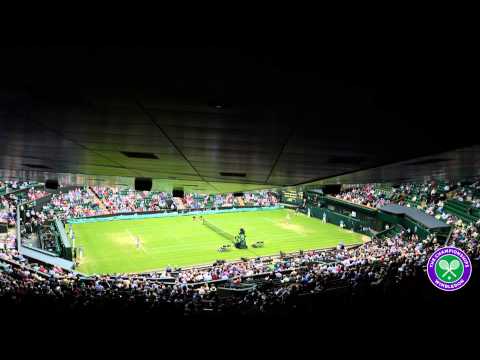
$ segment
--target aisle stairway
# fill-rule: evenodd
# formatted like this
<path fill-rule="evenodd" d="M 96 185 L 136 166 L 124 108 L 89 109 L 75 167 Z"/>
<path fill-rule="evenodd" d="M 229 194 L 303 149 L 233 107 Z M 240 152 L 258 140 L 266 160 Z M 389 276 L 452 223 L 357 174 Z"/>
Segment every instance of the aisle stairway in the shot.
<path fill-rule="evenodd" d="M 103 199 L 98 196 L 98 195 L 92 187 L 88 187 L 88 189 L 87 189 L 90 194 L 94 196 L 93 197 L 97 199 L 97 203 L 100 208 L 104 211 L 108 211 L 108 210 L 105 203 L 104 203 Z"/>

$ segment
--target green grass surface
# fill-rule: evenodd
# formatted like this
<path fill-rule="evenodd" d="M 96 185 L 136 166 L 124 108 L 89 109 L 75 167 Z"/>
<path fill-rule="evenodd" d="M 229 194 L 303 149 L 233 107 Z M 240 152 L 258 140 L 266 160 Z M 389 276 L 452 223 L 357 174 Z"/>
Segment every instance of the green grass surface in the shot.
<path fill-rule="evenodd" d="M 279 209 L 270 211 L 229 213 L 206 215 L 205 219 L 233 235 L 237 234 L 242 227 L 246 230 L 248 249 L 240 250 L 232 247 L 232 251 L 221 253 L 216 250 L 222 245 L 230 242 L 198 221 L 193 221 L 191 216 L 184 216 L 135 220 L 124 220 L 79 224 L 73 225 L 76 238 L 76 247 L 83 246 L 84 256 L 77 271 L 89 274 L 98 273 L 140 272 L 164 268 L 168 265 L 175 266 L 187 266 L 212 263 L 217 259 L 236 260 L 245 257 L 276 255 L 281 251 L 285 252 L 332 247 L 342 242 L 346 245 L 362 243 L 362 235 L 345 230 L 330 224 L 323 224 L 320 220 L 302 215 L 297 216 L 290 210 Z M 264 241 L 264 247 L 255 249 L 250 246 L 257 241 Z M 137 250 L 135 239 L 137 235 L 141 240 L 142 246 Z M 290 222 L 286 221 L 287 213 L 290 213 Z"/>

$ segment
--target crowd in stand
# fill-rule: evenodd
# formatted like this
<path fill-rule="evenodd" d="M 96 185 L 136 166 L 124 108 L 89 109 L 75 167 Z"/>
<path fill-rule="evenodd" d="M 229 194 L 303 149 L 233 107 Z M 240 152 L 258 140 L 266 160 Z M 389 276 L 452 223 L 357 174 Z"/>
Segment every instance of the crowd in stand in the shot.
<path fill-rule="evenodd" d="M 19 203 L 34 201 L 44 197 L 49 194 L 47 192 L 41 189 L 37 189 L 32 187 L 27 190 L 23 192 L 8 193 L 0 197 L 0 221 L 7 222 L 9 226 L 15 225 L 16 219 L 16 208 Z M 10 189 L 16 189 L 12 191 L 26 189 L 27 183 L 16 184 L 14 183 Z M 30 212 L 28 212 L 26 216 L 30 217 Z"/>
<path fill-rule="evenodd" d="M 157 211 L 168 208 L 167 201 L 169 198 L 168 194 L 164 192 L 151 192 L 143 191 L 145 192 L 130 190 L 122 190 L 117 188 L 105 187 L 94 187 L 93 190 L 95 193 L 104 204 L 109 213 L 114 214 L 121 213 L 138 212 Z"/>
<path fill-rule="evenodd" d="M 342 247 L 323 251 L 314 251 L 285 258 L 217 265 L 205 270 L 196 269 L 183 271 L 172 277 L 175 281 L 170 284 L 155 281 L 160 277 L 168 277 L 168 269 L 165 274 L 146 276 L 96 276 L 85 280 L 72 273 L 67 273 L 57 268 L 48 269 L 39 265 L 27 265 L 27 260 L 14 251 L 7 253 L 0 253 L 0 258 L 16 264 L 0 273 L 0 298 L 5 297 L 14 302 L 21 302 L 32 297 L 43 297 L 54 303 L 64 299 L 70 309 L 96 309 L 113 302 L 122 306 L 139 306 L 143 309 L 153 309 L 166 305 L 173 305 L 185 314 L 210 309 L 221 310 L 225 307 L 256 312 L 268 312 L 271 306 L 284 304 L 293 297 L 303 294 L 319 293 L 333 286 L 344 286 L 354 289 L 381 286 L 387 279 L 397 285 L 405 279 L 411 278 L 421 271 L 429 253 L 439 245 L 433 237 L 420 242 L 412 235 L 401 233 L 390 239 L 386 243 L 372 242 L 359 247 L 348 249 Z M 234 284 L 242 282 L 248 284 L 254 276 L 260 277 L 262 286 L 258 286 L 251 292 L 227 301 L 216 296 L 219 285 L 213 280 L 231 280 Z M 198 286 L 190 286 L 193 281 Z"/>
<path fill-rule="evenodd" d="M 69 218 L 83 217 L 112 214 L 120 214 L 138 212 L 152 212 L 165 210 L 214 208 L 239 206 L 271 206 L 277 204 L 276 196 L 270 192 L 247 193 L 241 197 L 235 197 L 231 194 L 207 195 L 187 194 L 181 199 L 173 198 L 171 193 L 163 192 L 126 190 L 113 187 L 95 187 L 91 188 L 78 188 L 65 193 L 54 194 L 50 203 L 44 209 L 52 216 L 57 214 L 64 219 Z"/>
<path fill-rule="evenodd" d="M 346 191 L 344 191 L 336 195 L 336 198 L 351 202 L 356 204 L 365 206 L 370 207 L 380 207 L 390 203 L 387 194 L 381 189 L 376 188 L 373 184 L 368 184 L 363 186 L 350 188 Z"/>
<path fill-rule="evenodd" d="M 448 224 L 453 226 L 453 232 L 451 238 L 451 243 L 460 247 L 469 247 L 473 251 L 478 248 L 480 220 L 475 223 L 465 222 L 454 214 L 448 212 L 445 208 L 445 203 L 447 199 L 453 199 L 458 201 L 471 203 L 472 207 L 477 208 L 480 201 L 480 181 L 476 181 L 463 184 L 460 182 L 447 182 L 439 183 L 432 181 L 419 184 L 404 184 L 396 188 L 392 188 L 389 193 L 380 189 L 376 190 L 374 186 L 368 185 L 361 187 L 354 187 L 340 193 L 337 197 L 349 201 L 369 206 L 378 206 L 383 200 L 385 204 L 391 202 L 406 206 L 414 206 L 418 209 Z"/>
<path fill-rule="evenodd" d="M 85 217 L 108 214 L 110 212 L 101 206 L 101 201 L 87 188 L 77 188 L 66 192 L 54 194 L 49 202 L 43 206 L 43 211 L 41 212 L 51 219 L 55 216 L 63 220 L 70 218 Z"/>
<path fill-rule="evenodd" d="M 447 198 L 471 202 L 474 207 L 480 207 L 480 181 L 463 184 L 459 182 L 444 182 L 440 183 L 433 181 L 417 184 L 403 184 L 397 187 L 393 187 L 387 190 L 385 187 L 378 187 L 372 184 L 350 187 L 336 195 L 337 198 L 358 204 L 373 207 L 380 207 L 389 203 L 397 203 L 401 205 L 410 206 L 414 203 L 415 207 L 428 213 L 434 215 L 438 212 L 442 212 L 443 203 Z"/>
<path fill-rule="evenodd" d="M 141 276 L 125 275 L 95 276 L 85 279 L 74 273 L 31 263 L 14 250 L 3 250 L 0 254 L 0 262 L 4 261 L 0 276 L 0 298 L 15 304 L 39 297 L 52 304 L 66 306 L 70 309 L 96 309 L 114 305 L 121 308 L 132 306 L 149 310 L 174 308 L 185 314 L 201 312 L 205 309 L 219 311 L 229 309 L 243 311 L 266 312 L 277 306 L 284 306 L 301 294 L 322 294 L 325 290 L 337 287 L 346 287 L 353 292 L 389 286 L 395 288 L 424 271 L 425 264 L 430 254 L 441 245 L 432 234 L 421 242 L 417 235 L 404 230 L 384 240 L 375 240 L 353 248 L 339 246 L 335 249 L 304 252 L 293 255 L 217 264 L 208 267 L 176 270 L 168 268 L 162 273 L 153 273 Z M 410 205 L 406 200 L 416 203 L 418 208 L 442 219 L 453 225 L 450 243 L 465 250 L 474 261 L 480 260 L 480 247 L 479 242 L 480 222 L 467 224 L 443 210 L 446 197 L 470 202 L 476 206 L 480 200 L 478 196 L 479 182 L 467 185 L 428 183 L 419 185 L 407 184 L 389 191 L 372 185 L 348 189 L 340 194 L 339 198 L 359 204 L 376 207 L 389 202 Z M 126 211 L 140 211 L 145 208 L 147 195 L 154 207 L 160 207 L 166 199 L 158 193 L 152 196 L 144 193 L 127 192 L 125 200 L 114 190 L 95 188 L 98 197 L 87 189 L 76 189 L 64 194 L 54 195 L 44 210 L 50 216 L 59 216 L 63 218 Z M 218 296 L 219 284 L 226 283 L 233 284 L 250 284 L 254 282 L 259 286 L 244 295 L 226 299 Z M 234 204 L 235 200 L 233 194 L 202 200 L 207 201 L 213 200 L 214 205 Z M 198 198 L 188 194 L 186 204 L 194 209 L 198 204 Z M 271 204 L 276 202 L 267 194 L 259 196 L 261 204 Z M 246 196 L 241 200 L 246 204 L 259 204 L 259 200 Z M 158 279 L 171 279 L 164 283 Z"/>
<path fill-rule="evenodd" d="M 6 197 L 1 197 L 0 200 L 0 222 L 5 222 L 12 226 L 15 224 L 16 214 L 16 209 L 15 202 L 10 200 Z"/>
<path fill-rule="evenodd" d="M 232 193 L 224 194 L 210 195 L 188 194 L 182 199 L 181 208 L 186 209 L 225 208 L 249 206 L 260 206 L 264 207 L 277 205 L 278 201 L 276 196 L 274 193 L 267 191 L 261 191 L 253 193 L 245 193 L 241 196 L 236 196 Z"/>
<path fill-rule="evenodd" d="M 96 187 L 90 188 L 85 187 L 53 193 L 50 199 L 40 211 L 21 209 L 27 211 L 26 216 L 42 224 L 45 220 L 57 217 L 63 220 L 74 218 L 137 212 L 151 212 L 165 210 L 177 210 L 177 203 L 183 209 L 195 209 L 249 206 L 272 206 L 277 204 L 277 198 L 273 193 L 264 191 L 255 193 L 246 193 L 241 197 L 236 197 L 231 194 L 206 195 L 192 194 L 185 194 L 184 199 L 173 199 L 171 193 L 161 192 L 143 192 L 131 190 L 124 190 L 113 187 Z M 27 191 L 0 197 L 0 220 L 8 221 L 11 226 L 15 223 L 16 203 L 35 201 L 50 194 L 46 191 L 30 187 Z M 27 187 L 29 183 L 8 182 L 1 184 L 5 186 L 9 185 L 9 189 L 19 190 Z"/>
<path fill-rule="evenodd" d="M 0 194 L 8 193 L 23 189 L 30 188 L 38 184 L 37 182 L 25 181 L 15 181 L 17 180 L 9 181 L 11 180 L 4 181 L 0 180 Z"/>

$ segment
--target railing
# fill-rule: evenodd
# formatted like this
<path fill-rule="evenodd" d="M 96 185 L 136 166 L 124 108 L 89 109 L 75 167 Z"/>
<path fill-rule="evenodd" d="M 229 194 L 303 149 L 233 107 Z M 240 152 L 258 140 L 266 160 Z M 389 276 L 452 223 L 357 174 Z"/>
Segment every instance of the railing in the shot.
<path fill-rule="evenodd" d="M 374 212 L 374 213 L 378 211 L 376 208 L 354 203 L 346 200 L 340 199 L 337 198 L 329 195 L 328 195 L 324 198 L 328 199 L 328 201 L 332 202 L 336 202 L 347 206 L 351 208 L 359 208 L 365 210 L 369 212 Z"/>
<path fill-rule="evenodd" d="M 446 246 L 450 245 L 450 241 L 452 233 L 453 233 L 454 227 L 455 226 L 451 226 L 448 236 L 446 238 L 445 244 Z"/>
<path fill-rule="evenodd" d="M 44 184 L 38 184 L 34 185 L 18 189 L 17 189 L 13 191 L 8 191 L 8 189 L 7 188 L 4 192 L 0 192 L 0 197 L 8 195 L 13 195 L 27 191 L 30 189 L 43 188 L 44 186 Z"/>
<path fill-rule="evenodd" d="M 386 229 L 380 232 L 375 235 L 376 238 L 385 239 L 386 237 L 390 237 L 393 235 L 400 233 L 403 229 L 404 228 L 400 225 L 397 224 L 392 227 L 388 229 Z"/>

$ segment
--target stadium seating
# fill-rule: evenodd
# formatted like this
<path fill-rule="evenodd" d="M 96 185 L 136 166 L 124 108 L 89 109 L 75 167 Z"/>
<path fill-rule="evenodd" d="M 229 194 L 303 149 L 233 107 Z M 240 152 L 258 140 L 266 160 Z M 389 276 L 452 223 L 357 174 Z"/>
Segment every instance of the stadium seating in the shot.
<path fill-rule="evenodd" d="M 195 266 L 184 269 L 166 269 L 161 272 L 124 275 L 83 276 L 24 257 L 12 246 L 0 250 L 0 301 L 10 306 L 27 303 L 29 299 L 42 298 L 42 305 L 59 310 L 78 309 L 104 309 L 107 303 L 109 309 L 121 309 L 125 304 L 125 299 L 130 298 L 128 305 L 140 309 L 175 309 L 175 313 L 186 315 L 194 313 L 232 311 L 267 313 L 290 304 L 289 299 L 315 295 L 325 298 L 343 296 L 353 297 L 361 290 L 387 294 L 409 282 L 417 274 L 422 274 L 429 255 L 441 246 L 434 234 L 428 234 L 421 240 L 417 234 L 410 233 L 399 224 L 377 234 L 372 241 L 356 246 L 325 249 L 219 263 L 209 266 Z M 407 184 L 395 188 L 371 184 L 367 186 L 348 188 L 340 193 L 337 202 L 347 202 L 364 207 L 370 212 L 379 204 L 389 202 L 412 205 L 437 216 L 453 226 L 448 243 L 464 249 L 474 262 L 480 259 L 478 182 L 463 184 L 433 183 Z M 50 229 L 50 220 L 115 214 L 124 211 L 155 211 L 169 195 L 164 193 L 141 193 L 118 189 L 102 188 L 79 188 L 53 194 L 39 210 L 25 205 L 24 210 L 31 214 L 22 221 L 22 226 L 34 221 Z M 0 197 L 3 215 L 10 219 L 15 216 L 15 207 L 18 202 L 37 200 L 50 195 L 42 190 L 28 187 L 11 196 L 5 194 Z M 202 201 L 204 206 L 232 206 L 235 202 L 233 195 L 200 196 L 196 194 L 187 194 L 188 199 L 181 204 L 196 209 Z M 365 225 L 362 221 L 324 208 L 314 208 L 311 214 L 321 219 L 323 211 L 327 213 L 329 222 L 337 224 L 341 221 L 358 229 Z M 276 203 L 272 193 L 244 194 L 242 201 L 246 206 L 264 205 Z M 43 231 L 40 242 L 45 250 L 60 253 L 54 233 L 49 237 Z"/>
<path fill-rule="evenodd" d="M 463 221 L 467 223 L 476 223 L 480 218 L 473 214 L 472 204 L 467 201 L 461 201 L 454 199 L 450 199 L 445 202 L 444 209 L 459 218 Z"/>

